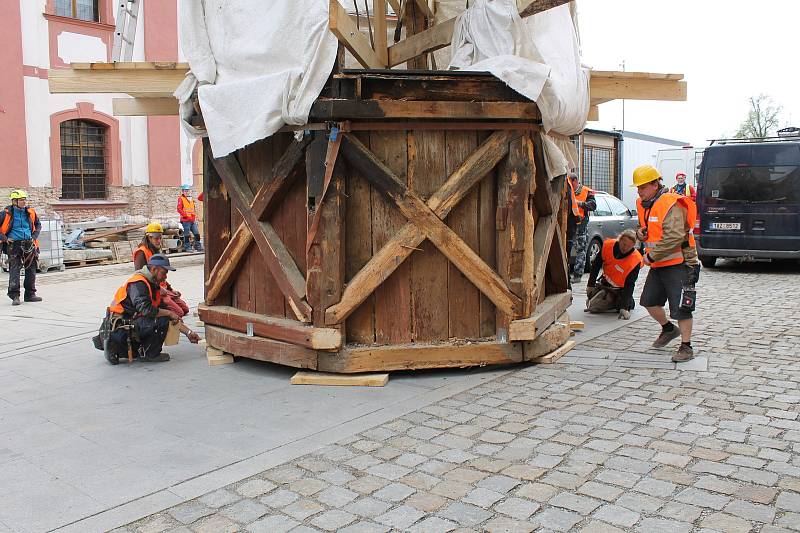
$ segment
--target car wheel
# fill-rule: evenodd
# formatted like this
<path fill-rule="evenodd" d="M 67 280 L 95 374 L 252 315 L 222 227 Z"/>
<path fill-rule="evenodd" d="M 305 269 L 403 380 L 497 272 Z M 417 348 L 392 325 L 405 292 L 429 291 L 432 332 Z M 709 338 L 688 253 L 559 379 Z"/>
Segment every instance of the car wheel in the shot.
<path fill-rule="evenodd" d="M 716 264 L 717 258 L 718 257 L 706 256 L 700 256 L 700 260 L 703 267 L 708 268 L 714 268 Z"/>
<path fill-rule="evenodd" d="M 600 253 L 602 245 L 601 241 L 596 238 L 591 241 L 587 253 L 587 258 L 584 270 L 587 274 L 591 270 L 591 266 L 599 253 Z"/>

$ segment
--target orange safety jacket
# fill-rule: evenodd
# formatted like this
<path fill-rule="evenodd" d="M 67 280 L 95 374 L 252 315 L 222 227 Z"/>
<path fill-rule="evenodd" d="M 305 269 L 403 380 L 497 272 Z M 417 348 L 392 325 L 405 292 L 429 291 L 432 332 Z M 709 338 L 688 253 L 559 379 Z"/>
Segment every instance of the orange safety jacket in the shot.
<path fill-rule="evenodd" d="M 0 228 L 0 233 L 7 235 L 10 230 L 13 219 L 13 211 L 6 207 L 5 209 L 5 216 L 1 227 Z M 36 231 L 36 225 L 37 215 L 34 209 L 30 207 L 27 207 L 28 214 L 30 221 L 32 233 Z M 37 238 L 33 241 L 36 248 L 39 248 L 39 242 Z"/>
<path fill-rule="evenodd" d="M 150 248 L 146 244 L 142 243 L 133 251 L 132 256 L 132 260 L 135 261 L 135 257 L 138 252 L 141 251 L 144 253 L 147 263 L 154 254 Z"/>
<path fill-rule="evenodd" d="M 603 276 L 613 287 L 620 288 L 625 287 L 625 282 L 628 276 L 635 268 L 643 266 L 643 258 L 640 252 L 634 249 L 630 254 L 620 259 L 615 258 L 613 251 L 614 246 L 617 240 L 613 239 L 606 239 L 603 244 L 601 253 L 603 262 Z"/>
<path fill-rule="evenodd" d="M 640 228 L 647 228 L 647 235 L 644 244 L 646 254 L 653 250 L 663 236 L 663 221 L 668 212 L 676 203 L 687 210 L 687 230 L 685 243 L 690 247 L 695 247 L 695 239 L 692 233 L 697 217 L 697 205 L 688 197 L 668 192 L 661 195 L 650 209 L 644 208 L 641 199 L 637 199 L 637 211 Z M 683 248 L 679 246 L 669 255 L 664 259 L 650 265 L 656 268 L 684 263 Z"/>
<path fill-rule="evenodd" d="M 143 281 L 147 285 L 153 307 L 157 309 L 161 303 L 161 291 L 156 291 L 154 296 L 152 287 L 148 279 L 143 274 L 137 273 L 127 280 L 116 292 L 108 310 L 113 313 L 123 315 L 125 310 L 121 303 L 127 296 L 127 292 L 128 286 L 132 283 Z"/>
<path fill-rule="evenodd" d="M 195 204 L 194 200 L 188 198 L 182 194 L 179 198 L 178 211 L 181 221 L 194 221 L 196 217 L 196 213 Z"/>
<path fill-rule="evenodd" d="M 581 189 L 580 193 L 575 193 L 573 194 L 575 206 L 576 206 L 578 211 L 577 215 L 582 219 L 586 217 L 586 210 L 579 206 L 579 202 L 584 202 L 588 199 L 589 194 L 593 192 L 589 187 L 583 185 Z"/>

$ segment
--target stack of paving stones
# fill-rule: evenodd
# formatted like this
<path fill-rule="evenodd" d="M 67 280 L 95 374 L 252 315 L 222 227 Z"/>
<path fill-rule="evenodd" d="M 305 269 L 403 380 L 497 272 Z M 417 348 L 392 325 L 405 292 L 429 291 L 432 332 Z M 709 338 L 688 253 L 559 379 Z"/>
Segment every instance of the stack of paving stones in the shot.
<path fill-rule="evenodd" d="M 704 274 L 695 347 L 711 358 L 706 372 L 640 368 L 591 367 L 566 364 L 527 367 L 247 479 L 122 528 L 126 532 L 262 533 L 320 531 L 363 532 L 571 531 L 600 532 L 779 532 L 800 530 L 800 388 L 800 329 L 795 322 L 800 294 L 795 273 L 770 272 L 706 271 Z M 589 350 L 643 350 L 658 331 L 646 318 L 580 347 Z"/>

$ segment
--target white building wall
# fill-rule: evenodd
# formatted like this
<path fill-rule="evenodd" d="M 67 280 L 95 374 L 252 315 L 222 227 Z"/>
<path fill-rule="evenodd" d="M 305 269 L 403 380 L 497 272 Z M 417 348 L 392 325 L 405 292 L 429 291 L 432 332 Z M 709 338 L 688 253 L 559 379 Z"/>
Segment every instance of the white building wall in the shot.
<path fill-rule="evenodd" d="M 658 151 L 665 148 L 674 148 L 676 145 L 681 146 L 679 142 L 670 143 L 658 142 L 630 137 L 625 135 L 621 144 L 622 150 L 621 187 L 622 201 L 630 208 L 635 209 L 638 196 L 636 190 L 632 185 L 632 180 L 633 170 L 638 166 L 647 164 L 655 166 Z"/>
<path fill-rule="evenodd" d="M 17 0 L 20 2 L 23 46 L 23 64 L 48 69 L 49 67 L 48 22 L 42 15 L 46 6 L 46 0 Z"/>

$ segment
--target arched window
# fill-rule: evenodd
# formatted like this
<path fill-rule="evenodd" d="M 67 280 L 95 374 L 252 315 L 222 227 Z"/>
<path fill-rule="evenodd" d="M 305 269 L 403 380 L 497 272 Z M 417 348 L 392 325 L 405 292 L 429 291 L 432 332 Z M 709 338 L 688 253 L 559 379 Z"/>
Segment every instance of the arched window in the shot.
<path fill-rule="evenodd" d="M 54 6 L 56 15 L 87 21 L 100 22 L 99 4 L 99 0 L 55 0 Z"/>
<path fill-rule="evenodd" d="M 62 177 L 62 199 L 105 199 L 107 187 L 107 126 L 86 120 L 67 120 L 60 124 L 61 163 Z"/>

